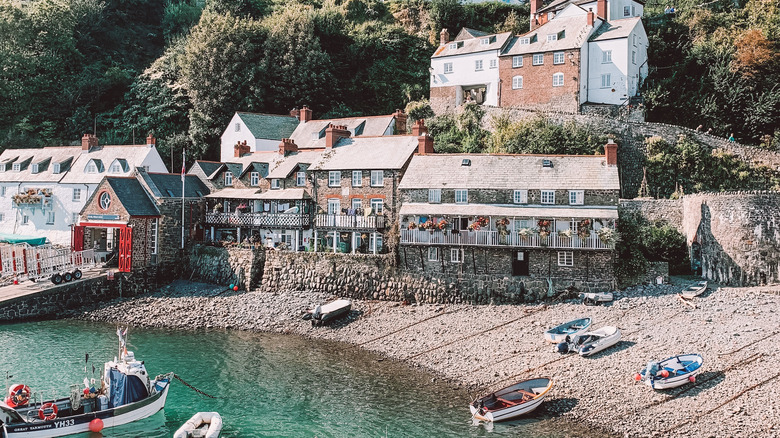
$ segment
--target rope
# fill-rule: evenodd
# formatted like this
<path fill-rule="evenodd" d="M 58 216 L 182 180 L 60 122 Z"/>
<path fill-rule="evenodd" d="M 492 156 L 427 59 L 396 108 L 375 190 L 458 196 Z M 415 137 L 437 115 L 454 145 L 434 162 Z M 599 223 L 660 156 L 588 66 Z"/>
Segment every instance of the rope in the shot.
<path fill-rule="evenodd" d="M 182 379 L 179 375 L 175 374 L 174 373 L 174 378 L 178 380 L 183 384 L 196 392 L 209 398 L 215 399 L 219 398 L 218 397 L 208 394 L 196 388 Z"/>
<path fill-rule="evenodd" d="M 361 346 L 387 337 L 407 329 L 419 324 L 427 321 L 441 316 L 459 311 L 461 309 L 457 309 L 453 310 L 450 310 L 430 316 L 401 328 L 386 334 L 364 342 L 356 345 Z"/>

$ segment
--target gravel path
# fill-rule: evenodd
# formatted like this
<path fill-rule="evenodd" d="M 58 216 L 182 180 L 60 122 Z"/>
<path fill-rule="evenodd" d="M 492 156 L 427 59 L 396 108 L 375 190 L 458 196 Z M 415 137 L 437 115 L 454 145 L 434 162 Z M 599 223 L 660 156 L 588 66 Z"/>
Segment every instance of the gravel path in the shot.
<path fill-rule="evenodd" d="M 684 305 L 676 297 L 681 285 L 640 286 L 621 291 L 611 305 L 587 307 L 575 300 L 549 305 L 501 306 L 445 305 L 404 305 L 389 302 L 355 301 L 350 316 L 327 327 L 314 328 L 300 316 L 316 302 L 323 302 L 335 297 L 302 292 L 236 293 L 215 285 L 178 281 L 148 296 L 115 300 L 77 316 L 82 319 L 126 323 L 137 326 L 185 328 L 221 328 L 289 333 L 350 343 L 429 371 L 475 392 L 506 386 L 514 381 L 537 376 L 552 376 L 556 383 L 546 402 L 547 409 L 574 421 L 584 421 L 596 429 L 629 437 L 646 436 L 715 437 L 738 436 L 763 437 L 780 436 L 780 372 L 775 345 L 780 344 L 780 294 L 768 288 L 731 288 L 712 286 L 705 294 L 693 300 L 697 309 Z M 616 325 L 624 335 L 619 344 L 590 358 L 554 353 L 552 345 L 544 343 L 541 335 L 547 328 L 585 315 L 593 318 L 593 326 Z M 632 376 L 651 359 L 662 359 L 680 353 L 700 353 L 705 361 L 695 384 L 658 392 L 633 381 Z"/>

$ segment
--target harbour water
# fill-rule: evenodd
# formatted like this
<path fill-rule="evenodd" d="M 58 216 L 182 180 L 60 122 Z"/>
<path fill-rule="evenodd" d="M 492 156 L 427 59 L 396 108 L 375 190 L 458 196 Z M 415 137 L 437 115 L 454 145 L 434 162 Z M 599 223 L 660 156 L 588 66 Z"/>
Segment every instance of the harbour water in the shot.
<path fill-rule="evenodd" d="M 224 420 L 223 437 L 439 437 L 514 436 L 529 435 L 539 437 L 584 436 L 589 434 L 551 417 L 542 406 L 531 418 L 489 427 L 472 425 L 467 407 L 471 394 L 434 380 L 432 376 L 352 347 L 291 336 L 227 331 L 185 331 L 129 328 L 129 347 L 145 365 L 152 376 L 172 371 L 192 385 L 219 398 L 206 398 L 174 380 L 164 411 L 144 420 L 103 431 L 104 437 L 168 437 L 196 411 L 218 411 Z M 67 396 L 69 386 L 87 377 L 99 379 L 104 361 L 117 355 L 116 326 L 68 320 L 0 325 L 0 375 L 6 390 L 11 383 L 24 383 L 47 398 Z M 6 382 L 6 373 L 14 376 Z"/>

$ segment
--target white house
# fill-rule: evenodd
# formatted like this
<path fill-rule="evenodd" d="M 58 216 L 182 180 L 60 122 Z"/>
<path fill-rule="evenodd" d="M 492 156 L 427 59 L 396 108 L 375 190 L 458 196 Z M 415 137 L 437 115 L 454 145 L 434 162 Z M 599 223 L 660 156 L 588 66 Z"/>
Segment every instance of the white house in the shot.
<path fill-rule="evenodd" d="M 644 2 L 635 0 L 555 0 L 543 6 L 543 0 L 530 0 L 530 28 L 532 30 L 550 21 L 554 18 L 569 5 L 576 5 L 586 11 L 593 11 L 599 17 L 605 20 L 609 21 L 633 17 L 643 17 Z"/>
<path fill-rule="evenodd" d="M 294 115 L 281 115 L 261 114 L 242 112 L 236 112 L 221 137 L 220 158 L 223 162 L 235 157 L 236 144 L 248 146 L 241 153 L 250 153 L 262 151 L 276 151 L 279 143 L 283 138 L 288 138 L 299 124 L 299 119 Z M 305 108 L 304 112 L 310 116 L 311 111 Z"/>
<path fill-rule="evenodd" d="M 71 238 L 71 226 L 76 224 L 79 212 L 104 176 L 132 176 L 135 168 L 140 167 L 152 172 L 168 172 L 155 146 L 155 139 L 150 136 L 145 145 L 111 146 L 99 146 L 97 137 L 87 134 L 82 139 L 82 146 L 62 146 L 37 149 L 6 149 L 0 156 L 0 229 L 8 233 L 48 237 L 53 244 L 69 245 Z"/>
<path fill-rule="evenodd" d="M 590 39 L 588 46 L 588 53 L 587 96 L 585 100 L 593 103 L 616 104 L 622 104 L 629 98 L 637 95 L 641 83 L 648 75 L 647 51 L 648 47 L 648 38 L 639 16 L 611 21 L 602 24 Z"/>

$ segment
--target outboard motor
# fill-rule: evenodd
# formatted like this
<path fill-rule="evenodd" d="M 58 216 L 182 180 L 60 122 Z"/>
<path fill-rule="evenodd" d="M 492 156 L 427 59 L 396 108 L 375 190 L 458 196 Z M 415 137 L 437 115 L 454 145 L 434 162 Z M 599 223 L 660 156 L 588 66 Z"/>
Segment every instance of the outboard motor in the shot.
<path fill-rule="evenodd" d="M 569 347 L 568 343 L 564 342 L 560 342 L 562 343 L 558 343 L 556 347 L 556 351 L 559 353 L 568 353 L 569 351 Z"/>

